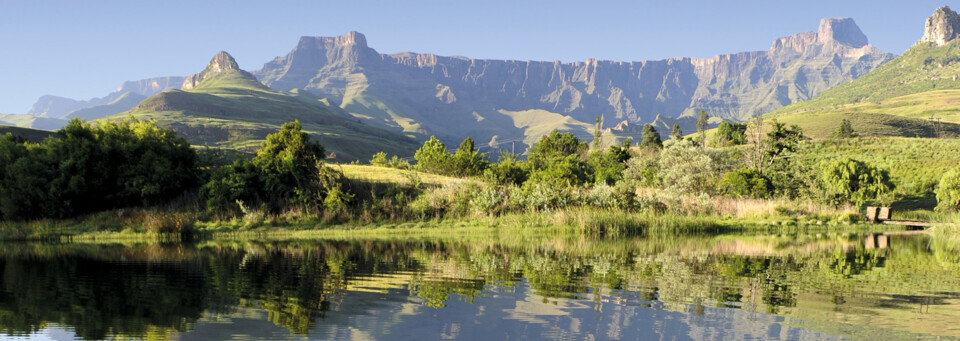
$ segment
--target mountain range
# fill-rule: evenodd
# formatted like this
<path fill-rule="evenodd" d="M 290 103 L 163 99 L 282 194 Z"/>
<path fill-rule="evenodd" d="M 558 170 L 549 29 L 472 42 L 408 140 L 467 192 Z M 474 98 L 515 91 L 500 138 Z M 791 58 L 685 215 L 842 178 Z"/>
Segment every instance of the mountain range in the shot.
<path fill-rule="evenodd" d="M 283 92 L 274 90 L 264 85 L 249 73 L 240 69 L 236 61 L 227 52 L 221 52 L 214 56 L 203 71 L 185 78 L 178 88 L 160 92 L 148 97 L 128 111 L 103 118 L 100 120 L 121 120 L 131 118 L 156 121 L 159 126 L 174 129 L 184 136 L 191 144 L 250 151 L 256 149 L 268 134 L 278 131 L 283 123 L 299 120 L 304 130 L 311 133 L 313 139 L 321 143 L 336 161 L 367 160 L 374 152 L 383 151 L 396 155 L 411 155 L 420 144 L 413 138 L 358 122 L 355 118 L 324 100 L 308 93 L 299 91 Z"/>
<path fill-rule="evenodd" d="M 572 63 L 501 60 L 484 60 L 413 53 L 382 54 L 367 45 L 365 36 L 355 31 L 339 37 L 302 37 L 292 51 L 251 72 L 262 83 L 281 92 L 295 91 L 317 97 L 329 104 L 328 109 L 341 109 L 364 123 L 422 138 L 433 134 L 453 144 L 468 135 L 489 146 L 515 141 L 527 146 L 552 128 L 573 132 L 581 136 L 591 136 L 595 118 L 602 115 L 605 128 L 624 137 L 638 132 L 641 123 L 654 123 L 664 133 L 672 123 L 680 123 L 688 132 L 693 126 L 693 115 L 701 108 L 720 120 L 744 120 L 798 101 L 810 99 L 829 88 L 861 76 L 896 56 L 875 49 L 852 19 L 828 18 L 821 20 L 818 30 L 776 39 L 769 50 L 722 55 L 707 59 L 685 58 L 632 62 L 590 60 Z M 129 110 L 147 98 L 167 90 L 183 88 L 186 77 L 160 77 L 125 83 L 110 95 L 88 100 L 75 100 L 53 96 L 42 96 L 27 115 L 5 115 L 0 121 L 28 127 L 54 129 L 73 116 L 91 120 Z"/>
<path fill-rule="evenodd" d="M 776 119 L 789 124 L 796 124 L 804 128 L 809 136 L 816 138 L 828 137 L 843 118 L 853 122 L 854 129 L 867 136 L 912 136 L 929 137 L 960 136 L 960 38 L 960 16 L 948 7 L 940 7 L 926 21 L 923 35 L 920 40 L 903 54 L 860 78 L 825 91 L 814 99 L 789 105 L 765 116 L 769 119 Z"/>

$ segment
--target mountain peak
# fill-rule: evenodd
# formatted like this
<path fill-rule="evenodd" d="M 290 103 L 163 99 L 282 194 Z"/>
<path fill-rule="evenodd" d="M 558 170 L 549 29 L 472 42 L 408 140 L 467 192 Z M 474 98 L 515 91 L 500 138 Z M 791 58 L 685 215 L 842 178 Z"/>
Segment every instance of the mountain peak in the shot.
<path fill-rule="evenodd" d="M 941 46 L 954 39 L 960 36 L 960 16 L 948 6 L 944 6 L 935 10 L 933 14 L 926 20 L 924 34 L 922 38 L 916 43 L 933 43 L 937 46 Z"/>
<path fill-rule="evenodd" d="M 831 41 L 857 48 L 862 47 L 868 44 L 867 38 L 852 18 L 823 18 L 820 23 L 817 35 L 818 42 L 826 43 Z"/>
<path fill-rule="evenodd" d="M 241 71 L 237 62 L 230 54 L 224 51 L 220 51 L 213 57 L 204 70 L 199 73 L 191 75 L 184 80 L 181 88 L 186 90 L 195 88 L 201 81 L 210 77 L 216 74 L 231 70 Z"/>

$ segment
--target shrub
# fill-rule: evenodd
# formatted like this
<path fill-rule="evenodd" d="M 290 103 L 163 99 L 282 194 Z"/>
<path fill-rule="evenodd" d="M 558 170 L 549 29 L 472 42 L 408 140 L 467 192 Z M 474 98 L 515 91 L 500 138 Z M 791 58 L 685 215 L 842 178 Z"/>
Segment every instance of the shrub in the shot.
<path fill-rule="evenodd" d="M 441 174 L 446 174 L 450 173 L 450 158 L 446 151 L 446 146 L 433 135 L 431 138 L 424 142 L 423 146 L 415 152 L 415 158 L 417 161 L 417 168 L 422 171 L 430 173 Z"/>
<path fill-rule="evenodd" d="M 498 163 L 492 164 L 484 171 L 484 179 L 489 183 L 496 185 L 520 185 L 528 179 L 529 174 L 523 162 L 516 160 L 516 154 L 506 152 L 501 155 Z"/>
<path fill-rule="evenodd" d="M 721 155 L 712 149 L 696 147 L 691 141 L 681 140 L 668 140 L 659 158 L 660 177 L 667 190 L 676 194 L 710 194 L 716 189 L 715 185 L 723 166 L 720 159 Z"/>
<path fill-rule="evenodd" d="M 937 209 L 942 210 L 957 210 L 960 206 L 960 168 L 956 168 L 949 171 L 943 175 L 936 189 L 936 192 L 938 204 Z"/>
<path fill-rule="evenodd" d="M 725 173 L 718 186 L 721 192 L 727 195 L 741 198 L 745 197 L 756 198 L 764 198 L 769 196 L 772 191 L 772 186 L 770 180 L 762 175 L 754 169 L 750 168 L 742 168 Z"/>
<path fill-rule="evenodd" d="M 389 166 L 388 165 L 387 157 L 385 152 L 381 151 L 382 152 L 375 153 L 370 161 L 370 164 L 374 166 L 385 167 Z"/>
<path fill-rule="evenodd" d="M 844 158 L 831 162 L 825 162 L 821 165 L 822 169 L 821 178 L 831 192 L 836 203 L 849 202 L 861 205 L 868 200 L 879 200 L 885 195 L 892 193 L 894 186 L 890 180 L 888 172 L 861 161 L 848 158 Z"/>

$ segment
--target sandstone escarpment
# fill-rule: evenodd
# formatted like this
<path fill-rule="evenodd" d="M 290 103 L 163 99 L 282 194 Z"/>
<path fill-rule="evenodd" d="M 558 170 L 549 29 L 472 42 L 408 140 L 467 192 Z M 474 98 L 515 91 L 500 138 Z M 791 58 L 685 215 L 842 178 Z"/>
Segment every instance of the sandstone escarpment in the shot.
<path fill-rule="evenodd" d="M 960 16 L 954 11 L 947 6 L 938 8 L 926 21 L 924 33 L 922 38 L 917 43 L 931 43 L 937 46 L 941 46 L 952 40 L 957 38 L 960 33 Z"/>

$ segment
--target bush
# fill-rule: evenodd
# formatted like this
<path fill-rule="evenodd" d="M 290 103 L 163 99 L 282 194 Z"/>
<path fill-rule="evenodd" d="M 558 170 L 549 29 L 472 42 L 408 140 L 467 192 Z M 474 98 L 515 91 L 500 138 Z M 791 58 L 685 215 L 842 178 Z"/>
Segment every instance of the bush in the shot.
<path fill-rule="evenodd" d="M 938 204 L 937 209 L 947 211 L 957 210 L 960 206 L 960 168 L 956 168 L 949 171 L 943 175 L 936 189 L 936 192 Z"/>
<path fill-rule="evenodd" d="M 375 153 L 370 161 L 370 164 L 374 166 L 384 167 L 388 167 L 388 163 L 386 155 L 386 153 L 382 151 L 381 152 Z"/>
<path fill-rule="evenodd" d="M 720 153 L 708 148 L 701 148 L 686 140 L 668 140 L 659 158 L 660 177 L 667 190 L 677 195 L 688 194 L 698 195 L 703 194 L 709 194 L 715 191 L 716 184 L 723 167 Z"/>
<path fill-rule="evenodd" d="M 742 198 L 746 197 L 755 198 L 764 198 L 769 196 L 772 191 L 772 186 L 770 180 L 762 175 L 754 169 L 750 168 L 743 168 L 725 173 L 718 186 L 720 192 L 726 195 Z"/>
<path fill-rule="evenodd" d="M 831 192 L 835 203 L 850 202 L 861 205 L 868 200 L 880 200 L 884 196 L 892 193 L 894 186 L 890 180 L 888 172 L 861 161 L 848 158 L 844 158 L 831 162 L 824 162 L 821 166 L 823 170 L 821 178 Z"/>
<path fill-rule="evenodd" d="M 516 160 L 516 154 L 506 152 L 501 155 L 498 163 L 492 164 L 484 171 L 484 179 L 489 183 L 496 185 L 520 185 L 528 179 L 529 174 L 523 162 Z"/>
<path fill-rule="evenodd" d="M 417 167 L 420 171 L 437 174 L 448 174 L 451 170 L 450 164 L 451 164 L 449 156 L 446 151 L 446 146 L 433 135 L 431 138 L 424 142 L 421 148 L 416 151 L 415 158 L 417 161 Z"/>

